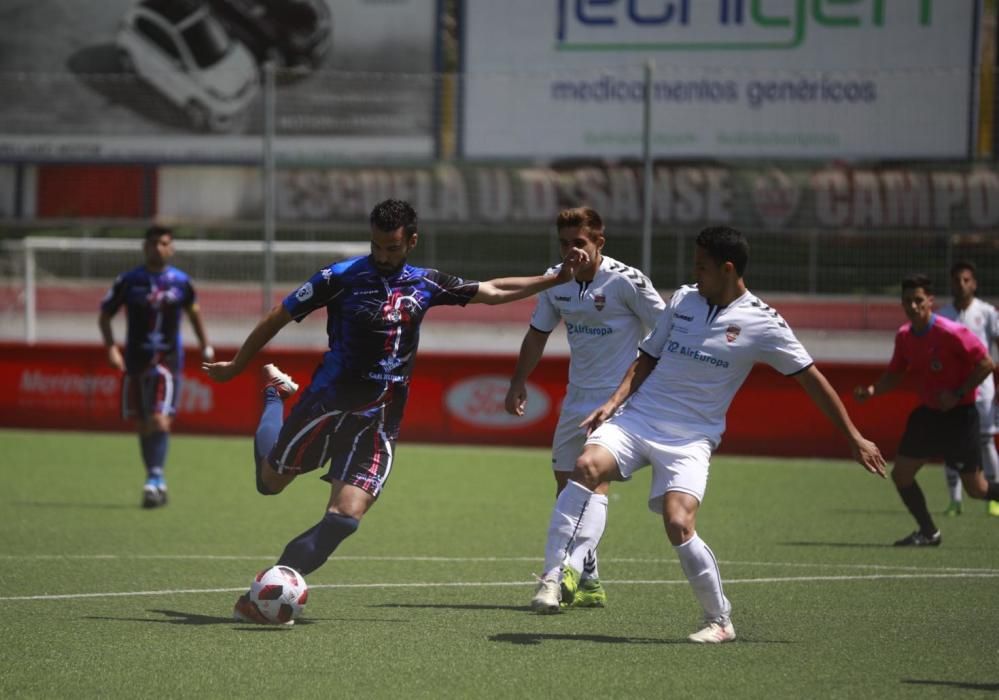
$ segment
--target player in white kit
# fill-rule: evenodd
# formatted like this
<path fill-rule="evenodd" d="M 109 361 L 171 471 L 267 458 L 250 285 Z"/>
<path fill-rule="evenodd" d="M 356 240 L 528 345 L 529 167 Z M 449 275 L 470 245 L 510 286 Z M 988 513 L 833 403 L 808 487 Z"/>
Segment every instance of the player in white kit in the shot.
<path fill-rule="evenodd" d="M 977 270 L 971 262 L 960 261 L 951 266 L 950 274 L 953 302 L 937 310 L 941 316 L 960 323 L 972 331 L 990 353 L 999 336 L 999 313 L 994 306 L 976 297 L 977 287 Z M 983 471 L 987 480 L 993 482 L 999 481 L 999 456 L 995 447 L 996 419 L 995 386 L 991 375 L 978 385 L 975 405 L 979 416 L 980 439 Z M 945 473 L 950 502 L 945 514 L 951 516 L 960 515 L 963 508 L 962 487 L 959 473 L 945 464 Z M 993 516 L 999 516 L 999 501 L 987 501 L 987 512 Z"/>
<path fill-rule="evenodd" d="M 552 446 L 552 463 L 556 484 L 556 496 L 564 489 L 586 439 L 586 430 L 580 425 L 590 413 L 606 401 L 635 357 L 639 342 L 654 325 L 665 304 L 648 278 L 641 272 L 602 254 L 605 238 L 604 224 L 598 212 L 586 206 L 560 211 L 555 225 L 562 251 L 577 247 L 588 252 L 590 262 L 578 270 L 573 280 L 539 294 L 529 328 L 523 340 L 518 360 L 505 401 L 506 410 L 513 415 L 524 416 L 527 400 L 526 381 L 539 362 L 550 334 L 561 321 L 565 322 L 570 354 L 569 380 Z M 596 552 L 585 555 L 581 569 L 565 568 L 563 599 L 565 606 L 602 607 L 606 604 L 606 592 L 600 583 Z M 590 507 L 606 512 L 608 483 L 597 488 Z"/>
<path fill-rule="evenodd" d="M 876 445 L 863 437 L 851 421 L 841 401 L 780 315 L 747 290 L 742 277 L 748 260 L 748 245 L 741 233 L 727 226 L 705 228 L 697 237 L 694 258 L 695 285 L 685 286 L 675 292 L 614 394 L 585 421 L 592 431 L 567 485 L 555 503 L 549 528 L 544 575 L 531 605 L 539 613 L 558 612 L 562 567 L 578 566 L 581 553 L 595 548 L 603 532 L 603 520 L 591 517 L 593 492 L 603 482 L 628 479 L 638 470 L 651 463 L 653 470 L 649 498 L 649 509 L 662 515 L 666 532 L 704 614 L 704 627 L 687 638 L 696 643 L 720 643 L 735 639 L 729 600 L 725 597 L 715 556 L 695 531 L 696 514 L 705 492 L 710 458 L 720 441 L 729 404 L 756 361 L 764 362 L 797 381 L 827 418 L 847 437 L 854 459 L 870 472 L 885 477 L 885 462 Z"/>

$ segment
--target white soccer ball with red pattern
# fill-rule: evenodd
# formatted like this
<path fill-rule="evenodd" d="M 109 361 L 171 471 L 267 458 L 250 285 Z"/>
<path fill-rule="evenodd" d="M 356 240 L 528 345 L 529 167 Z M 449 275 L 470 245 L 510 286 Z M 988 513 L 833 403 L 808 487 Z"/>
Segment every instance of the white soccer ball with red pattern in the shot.
<path fill-rule="evenodd" d="M 299 616 L 308 599 L 308 587 L 303 576 L 290 567 L 278 565 L 259 572 L 251 583 L 249 594 L 251 602 L 255 604 L 263 616 L 274 623 L 283 624 Z"/>

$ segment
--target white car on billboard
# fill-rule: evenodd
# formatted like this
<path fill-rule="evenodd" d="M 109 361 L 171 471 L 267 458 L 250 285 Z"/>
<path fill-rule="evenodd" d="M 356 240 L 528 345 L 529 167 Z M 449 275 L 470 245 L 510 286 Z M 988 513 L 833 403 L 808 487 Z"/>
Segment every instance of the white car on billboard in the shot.
<path fill-rule="evenodd" d="M 254 58 L 245 46 L 231 37 L 210 11 L 207 5 L 191 0 L 144 0 L 128 11 L 121 24 L 115 40 L 122 68 L 135 74 L 184 111 L 192 127 L 197 130 L 225 131 L 255 97 L 259 87 L 259 76 Z"/>

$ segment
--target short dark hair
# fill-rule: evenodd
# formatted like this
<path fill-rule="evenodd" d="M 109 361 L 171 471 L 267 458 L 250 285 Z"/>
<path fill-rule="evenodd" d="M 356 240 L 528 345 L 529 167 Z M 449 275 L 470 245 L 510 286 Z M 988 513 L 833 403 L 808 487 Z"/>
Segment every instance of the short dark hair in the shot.
<path fill-rule="evenodd" d="M 172 228 L 163 225 L 153 224 L 145 231 L 145 241 L 148 242 L 158 240 L 161 236 L 166 235 L 174 236 Z"/>
<path fill-rule="evenodd" d="M 933 295 L 933 284 L 931 279 L 924 273 L 911 273 L 903 278 L 901 285 L 901 290 L 903 294 L 908 290 L 913 290 L 919 288 L 923 289 L 927 295 Z"/>
<path fill-rule="evenodd" d="M 597 234 L 604 235 L 604 224 L 602 219 L 597 211 L 589 207 L 580 207 L 565 209 L 559 212 L 556 223 L 557 230 L 561 231 L 568 228 L 585 228 L 591 232 Z"/>
<path fill-rule="evenodd" d="M 714 262 L 720 265 L 726 262 L 731 262 L 740 278 L 744 275 L 749 256 L 749 244 L 741 232 L 731 227 L 725 226 L 711 226 L 703 229 L 696 238 L 696 245 L 702 248 L 711 258 Z"/>
<path fill-rule="evenodd" d="M 388 199 L 381 202 L 374 207 L 370 215 L 370 222 L 371 226 L 382 232 L 391 232 L 403 226 L 407 239 L 417 233 L 417 215 L 410 203 L 400 200 Z"/>
<path fill-rule="evenodd" d="M 966 270 L 970 272 L 973 278 L 977 281 L 977 269 L 973 262 L 965 260 L 960 260 L 953 264 L 950 269 L 950 276 L 952 277 L 957 274 Z"/>

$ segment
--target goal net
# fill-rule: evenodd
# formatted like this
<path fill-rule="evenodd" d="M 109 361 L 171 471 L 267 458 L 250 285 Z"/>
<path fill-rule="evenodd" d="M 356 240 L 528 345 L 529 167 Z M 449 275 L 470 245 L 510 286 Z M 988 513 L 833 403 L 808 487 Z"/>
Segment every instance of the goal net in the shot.
<path fill-rule="evenodd" d="M 0 338 L 33 342 L 40 340 L 76 340 L 91 335 L 98 339 L 96 321 L 101 300 L 118 274 L 143 264 L 142 239 L 102 239 L 30 237 L 7 244 L 4 269 L 0 269 L 0 319 L 3 327 Z M 274 272 L 271 299 L 266 299 L 265 285 L 266 247 L 263 241 L 220 241 L 176 239 L 176 253 L 169 263 L 190 274 L 212 343 L 239 343 L 264 311 L 279 301 L 294 287 L 326 265 L 353 256 L 367 254 L 369 242 L 276 241 L 271 247 Z M 123 338 L 123 314 L 117 314 L 115 338 Z M 192 334 L 186 334 L 185 341 L 192 342 Z"/>

